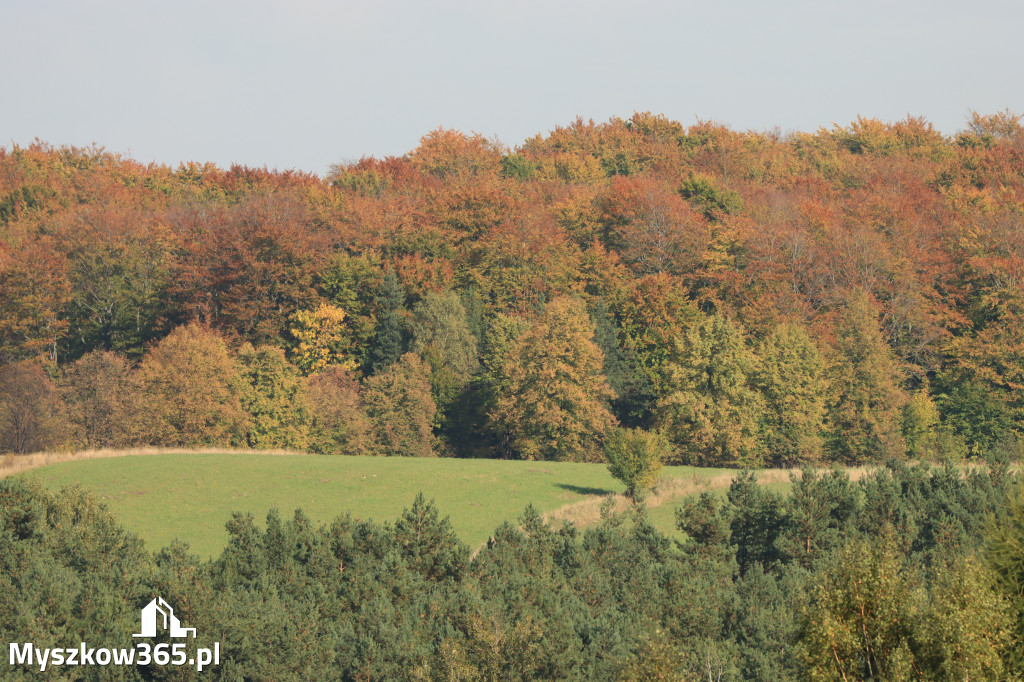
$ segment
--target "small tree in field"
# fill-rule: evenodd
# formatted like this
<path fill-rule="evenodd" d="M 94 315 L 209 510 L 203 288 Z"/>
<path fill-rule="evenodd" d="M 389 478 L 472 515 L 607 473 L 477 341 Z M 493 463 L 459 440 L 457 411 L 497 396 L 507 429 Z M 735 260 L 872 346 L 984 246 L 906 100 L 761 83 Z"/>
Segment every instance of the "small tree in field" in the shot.
<path fill-rule="evenodd" d="M 653 487 L 657 480 L 662 466 L 669 453 L 670 445 L 660 433 L 646 431 L 642 429 L 624 429 L 620 428 L 615 430 L 605 447 L 605 453 L 610 473 L 627 486 L 626 495 L 632 499 Z"/>

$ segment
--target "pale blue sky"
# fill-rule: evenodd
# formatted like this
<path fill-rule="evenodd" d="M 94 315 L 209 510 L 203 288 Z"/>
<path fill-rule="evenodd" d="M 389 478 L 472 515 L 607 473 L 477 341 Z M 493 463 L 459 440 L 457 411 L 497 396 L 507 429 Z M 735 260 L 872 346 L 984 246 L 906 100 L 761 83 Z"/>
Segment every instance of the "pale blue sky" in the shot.
<path fill-rule="evenodd" d="M 601 121 L 639 111 L 662 113 L 685 124 L 712 118 L 740 129 L 813 130 L 862 115 L 891 120 L 922 114 L 947 134 L 962 128 L 970 111 L 1024 110 L 1024 4 L 1018 0 L 852 2 L 719 0 L 708 2 L 578 2 L 519 0 L 512 2 L 359 2 L 236 0 L 103 1 L 0 0 L 0 145 L 25 144 L 38 137 L 54 144 L 98 144 L 145 162 L 208 161 L 326 172 L 331 163 L 408 152 L 429 130 L 443 126 L 495 136 L 510 146 L 581 116 Z"/>

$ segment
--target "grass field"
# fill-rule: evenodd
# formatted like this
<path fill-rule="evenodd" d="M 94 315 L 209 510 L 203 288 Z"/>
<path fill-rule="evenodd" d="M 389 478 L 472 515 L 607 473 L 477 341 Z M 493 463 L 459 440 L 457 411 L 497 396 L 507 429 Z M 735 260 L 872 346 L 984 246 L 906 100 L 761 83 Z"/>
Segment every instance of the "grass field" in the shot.
<path fill-rule="evenodd" d="M 359 518 L 393 522 L 419 491 L 436 500 L 442 515 L 449 515 L 457 534 L 472 547 L 480 546 L 503 520 L 516 520 L 530 502 L 555 520 L 566 518 L 584 526 L 595 521 L 602 498 L 623 489 L 602 464 L 582 464 L 485 460 L 349 457 L 223 453 L 200 454 L 167 453 L 158 455 L 96 458 L 52 464 L 16 475 L 36 478 L 53 490 L 76 482 L 96 493 L 127 528 L 142 537 L 151 549 L 161 548 L 177 537 L 203 558 L 218 554 L 228 539 L 224 525 L 234 511 L 251 513 L 261 522 L 270 508 L 277 508 L 284 518 L 300 507 L 311 518 L 325 522 L 348 512 Z M 650 499 L 652 517 L 661 530 L 672 531 L 674 502 L 701 489 L 728 486 L 730 470 L 665 467 L 659 492 Z"/>

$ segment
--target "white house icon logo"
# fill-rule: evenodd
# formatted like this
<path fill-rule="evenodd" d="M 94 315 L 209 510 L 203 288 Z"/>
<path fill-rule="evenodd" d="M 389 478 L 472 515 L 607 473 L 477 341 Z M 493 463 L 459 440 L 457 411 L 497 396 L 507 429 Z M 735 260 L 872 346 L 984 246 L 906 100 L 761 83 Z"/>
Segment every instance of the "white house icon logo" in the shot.
<path fill-rule="evenodd" d="M 196 628 L 183 628 L 178 618 L 174 616 L 173 609 L 162 597 L 157 597 L 141 610 L 141 618 L 142 632 L 138 634 L 133 634 L 133 637 L 155 637 L 157 632 L 159 622 L 162 622 L 162 629 L 169 631 L 170 637 L 178 638 L 187 637 L 190 632 L 192 637 L 196 638 Z"/>

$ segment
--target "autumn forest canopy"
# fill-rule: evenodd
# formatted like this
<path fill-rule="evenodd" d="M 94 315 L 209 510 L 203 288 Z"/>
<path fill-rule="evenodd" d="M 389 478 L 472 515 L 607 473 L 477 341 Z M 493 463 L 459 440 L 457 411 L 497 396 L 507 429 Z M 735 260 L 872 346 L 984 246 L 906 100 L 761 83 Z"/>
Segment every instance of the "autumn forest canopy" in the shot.
<path fill-rule="evenodd" d="M 964 130 L 949 138 L 918 117 L 887 124 L 867 117 L 812 133 L 740 132 L 710 121 L 688 126 L 648 113 L 601 123 L 578 121 L 510 148 L 478 136 L 438 128 L 406 155 L 339 165 L 327 176 L 195 163 L 148 166 L 98 148 L 58 148 L 44 143 L 0 149 L 0 451 L 19 453 L 58 448 L 220 445 L 298 449 L 327 454 L 436 455 L 602 461 L 608 441 L 655 432 L 666 441 L 669 462 L 750 467 L 920 458 L 950 461 L 1018 451 L 1024 416 L 1024 131 L 1020 115 L 972 115 Z"/>

